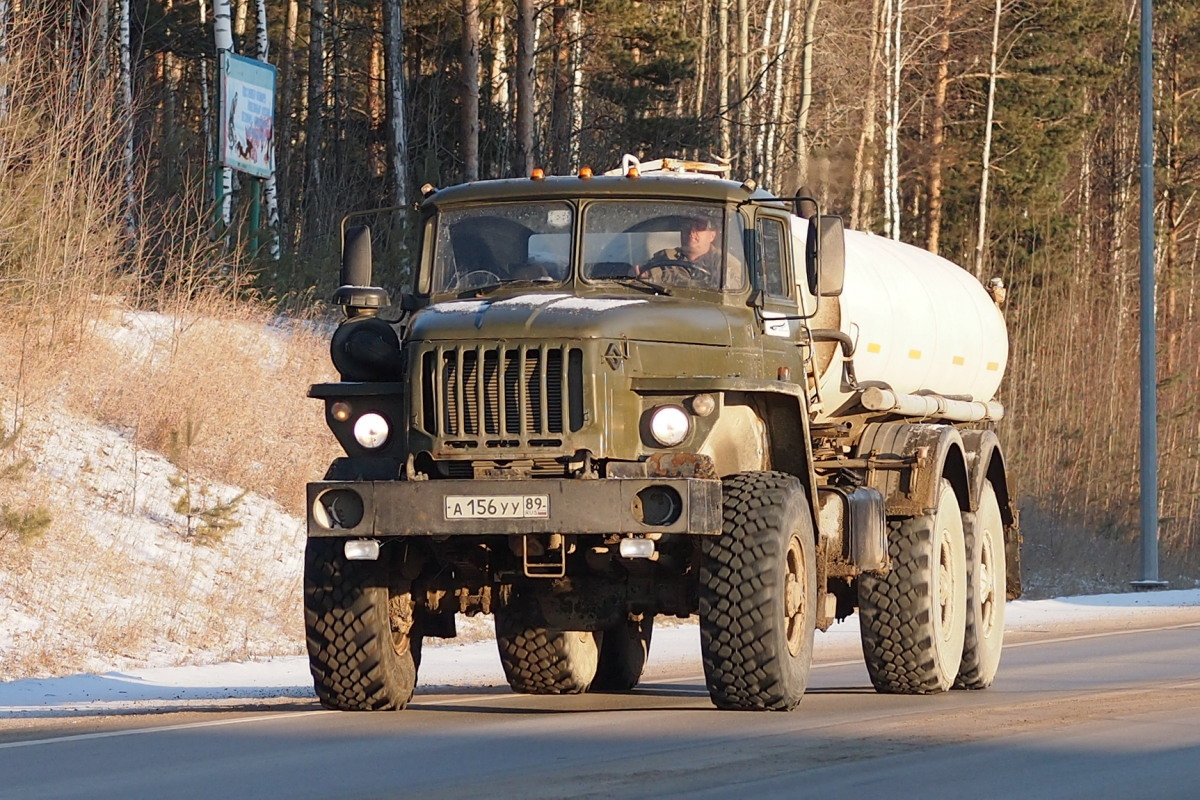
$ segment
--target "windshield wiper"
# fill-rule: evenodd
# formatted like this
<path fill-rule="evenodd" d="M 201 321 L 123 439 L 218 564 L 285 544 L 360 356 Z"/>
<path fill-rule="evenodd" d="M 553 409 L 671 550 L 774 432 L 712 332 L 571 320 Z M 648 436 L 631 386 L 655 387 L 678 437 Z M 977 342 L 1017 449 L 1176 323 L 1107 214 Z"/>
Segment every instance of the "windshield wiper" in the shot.
<path fill-rule="evenodd" d="M 660 294 L 669 296 L 672 294 L 665 286 L 638 276 L 612 276 L 604 279 L 624 285 L 632 286 L 636 288 L 642 288 L 651 291 L 656 294 Z"/>
<path fill-rule="evenodd" d="M 489 294 L 503 287 L 520 286 L 536 286 L 548 284 L 556 284 L 561 282 L 554 278 L 547 276 L 529 279 L 524 278 L 503 280 L 497 283 L 487 284 L 470 290 L 471 293 L 478 296 Z"/>

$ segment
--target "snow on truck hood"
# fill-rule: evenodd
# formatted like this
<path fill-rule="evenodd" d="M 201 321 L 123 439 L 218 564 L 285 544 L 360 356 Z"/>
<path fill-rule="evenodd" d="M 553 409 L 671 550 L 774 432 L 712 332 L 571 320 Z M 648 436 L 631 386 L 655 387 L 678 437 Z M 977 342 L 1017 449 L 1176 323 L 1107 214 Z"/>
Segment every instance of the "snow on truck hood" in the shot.
<path fill-rule="evenodd" d="M 495 299 L 486 298 L 448 301 L 431 305 L 415 316 L 410 327 L 410 336 L 417 339 L 474 338 L 598 338 L 615 337 L 649 341 L 664 341 L 724 346 L 731 345 L 730 321 L 721 306 L 671 297 L 581 296 L 564 293 L 531 293 Z"/>

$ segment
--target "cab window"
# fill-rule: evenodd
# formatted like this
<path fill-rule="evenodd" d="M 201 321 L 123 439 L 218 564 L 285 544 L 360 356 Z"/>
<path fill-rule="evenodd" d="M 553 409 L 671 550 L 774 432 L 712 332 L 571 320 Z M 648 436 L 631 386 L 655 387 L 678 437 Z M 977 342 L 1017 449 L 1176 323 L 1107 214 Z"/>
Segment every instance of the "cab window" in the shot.
<path fill-rule="evenodd" d="M 552 286 L 561 284 L 567 278 L 574 215 L 572 206 L 561 202 L 540 203 L 496 203 L 443 210 L 438 217 L 431 287 L 433 292 L 462 292 L 511 283 L 524 283 Z"/>
<path fill-rule="evenodd" d="M 784 246 L 785 227 L 780 220 L 768 218 L 760 218 L 757 223 L 759 250 L 759 257 L 764 283 L 763 288 L 768 295 L 779 297 L 792 297 Z"/>

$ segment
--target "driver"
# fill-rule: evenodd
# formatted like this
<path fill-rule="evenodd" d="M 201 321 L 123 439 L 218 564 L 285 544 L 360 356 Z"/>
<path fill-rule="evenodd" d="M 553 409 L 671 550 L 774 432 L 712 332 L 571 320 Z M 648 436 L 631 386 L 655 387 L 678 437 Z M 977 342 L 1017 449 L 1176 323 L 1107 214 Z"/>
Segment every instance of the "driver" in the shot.
<path fill-rule="evenodd" d="M 648 279 L 666 283 L 715 286 L 720 275 L 721 253 L 714 245 L 718 236 L 718 222 L 712 215 L 685 216 L 680 223 L 680 246 L 657 251 L 641 268 L 639 275 Z"/>

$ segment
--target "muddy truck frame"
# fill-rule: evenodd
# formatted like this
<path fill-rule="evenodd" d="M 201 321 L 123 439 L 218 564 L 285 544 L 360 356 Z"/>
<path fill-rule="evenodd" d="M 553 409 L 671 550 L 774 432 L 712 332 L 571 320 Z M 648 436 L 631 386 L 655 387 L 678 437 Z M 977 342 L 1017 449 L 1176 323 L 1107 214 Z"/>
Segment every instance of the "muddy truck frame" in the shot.
<path fill-rule="evenodd" d="M 492 614 L 501 666 L 513 691 L 536 694 L 630 690 L 642 677 L 656 617 L 698 618 L 704 675 L 712 702 L 721 709 L 791 710 L 808 684 L 815 632 L 858 612 L 865 663 L 876 691 L 923 694 L 991 685 L 1001 657 L 1005 601 L 1020 594 L 1017 513 L 996 427 L 1004 409 L 994 398 L 1008 355 L 1003 318 L 989 292 L 961 268 L 917 248 L 843 229 L 840 218 L 818 213 L 812 198 L 779 198 L 715 165 L 669 159 L 643 164 L 628 156 L 613 173 L 489 180 L 425 192 L 419 207 L 419 259 L 395 307 L 372 279 L 370 230 L 345 224 L 341 285 L 334 298 L 346 315 L 332 336 L 331 353 L 340 380 L 310 387 L 345 454 L 308 488 L 303 592 L 307 646 L 316 693 L 324 707 L 348 710 L 401 710 L 413 696 L 425 637 L 455 637 L 457 615 Z M 697 236 L 710 246 L 704 261 L 688 248 Z"/>

